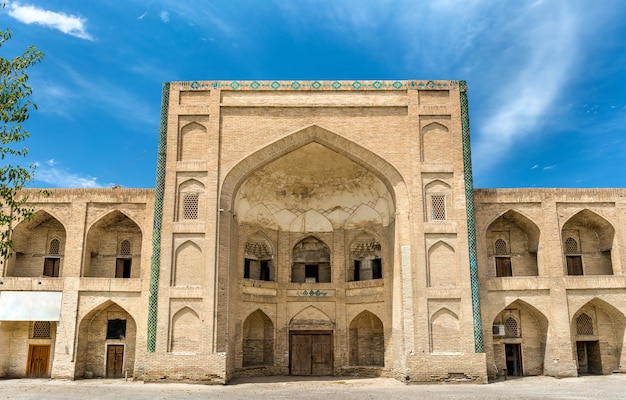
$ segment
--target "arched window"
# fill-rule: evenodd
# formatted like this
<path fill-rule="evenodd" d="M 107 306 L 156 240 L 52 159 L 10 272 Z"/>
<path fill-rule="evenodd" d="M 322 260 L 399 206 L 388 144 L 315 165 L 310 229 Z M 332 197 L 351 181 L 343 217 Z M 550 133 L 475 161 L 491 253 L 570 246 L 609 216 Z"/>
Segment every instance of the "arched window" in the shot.
<path fill-rule="evenodd" d="M 132 252 L 131 248 L 131 244 L 129 240 L 122 240 L 119 245 L 118 256 L 116 262 L 115 278 L 130 278 L 131 276 Z"/>
<path fill-rule="evenodd" d="M 347 279 L 350 281 L 356 281 L 376 279 L 382 279 L 382 269 L 381 246 L 380 242 L 371 234 L 363 233 L 356 237 L 350 246 L 350 258 L 352 261 L 348 268 Z"/>
<path fill-rule="evenodd" d="M 502 239 L 496 239 L 494 246 L 495 253 L 496 275 L 498 277 L 512 277 L 512 270 L 510 252 L 508 248 L 507 243 Z"/>
<path fill-rule="evenodd" d="M 292 277 L 291 281 L 304 283 L 331 282 L 330 250 L 323 242 L 313 237 L 309 237 L 304 239 L 294 246 L 293 251 Z"/>
<path fill-rule="evenodd" d="M 576 319 L 576 329 L 577 335 L 593 335 L 594 333 L 593 325 L 593 321 L 591 317 L 585 313 L 581 313 Z"/>
<path fill-rule="evenodd" d="M 199 205 L 199 193 L 186 193 L 183 197 L 183 220 L 197 220 L 199 215 L 198 213 Z"/>
<path fill-rule="evenodd" d="M 43 276 L 54 277 L 59 277 L 60 269 L 60 262 L 61 260 L 59 256 L 60 250 L 60 242 L 57 238 L 50 240 L 48 248 L 48 254 L 52 257 L 45 257 L 44 260 Z"/>
<path fill-rule="evenodd" d="M 506 336 L 511 337 L 519 337 L 520 333 L 517 320 L 516 319 L 512 317 L 508 317 L 505 322 L 505 328 Z"/>
<path fill-rule="evenodd" d="M 583 275 L 583 268 L 582 257 L 580 253 L 578 242 L 573 237 L 568 237 L 565 241 L 565 253 L 567 269 L 567 275 Z"/>
<path fill-rule="evenodd" d="M 575 254 L 579 253 L 578 243 L 577 242 L 574 238 L 570 237 L 568 237 L 565 242 L 565 249 L 567 254 Z"/>
<path fill-rule="evenodd" d="M 275 274 L 272 261 L 273 257 L 273 252 L 270 243 L 261 234 L 257 234 L 252 237 L 250 237 L 246 243 L 244 251 L 244 279 L 253 279 L 267 281 L 275 280 Z"/>
<path fill-rule="evenodd" d="M 60 241 L 57 239 L 52 239 L 49 244 L 49 249 L 48 254 L 53 255 L 58 255 L 60 250 Z"/>

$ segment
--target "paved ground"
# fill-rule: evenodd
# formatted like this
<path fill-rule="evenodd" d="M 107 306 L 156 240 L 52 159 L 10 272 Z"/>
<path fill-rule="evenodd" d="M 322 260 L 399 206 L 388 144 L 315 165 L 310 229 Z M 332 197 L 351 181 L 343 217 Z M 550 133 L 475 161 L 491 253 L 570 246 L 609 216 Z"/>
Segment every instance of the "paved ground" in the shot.
<path fill-rule="evenodd" d="M 248 400 L 269 399 L 313 399 L 317 400 L 368 399 L 398 400 L 405 399 L 513 399 L 517 400 L 536 399 L 626 399 L 626 374 L 622 375 L 590 376 L 576 378 L 556 379 L 548 377 L 527 377 L 481 385 L 469 384 L 405 385 L 395 380 L 383 378 L 367 379 L 319 379 L 306 379 L 293 377 L 259 378 L 233 381 L 230 385 L 201 385 L 166 383 L 144 383 L 120 380 L 87 380 L 75 381 L 20 379 L 0 380 L 0 399 L 122 399 L 142 400 L 171 399 L 244 399 Z"/>

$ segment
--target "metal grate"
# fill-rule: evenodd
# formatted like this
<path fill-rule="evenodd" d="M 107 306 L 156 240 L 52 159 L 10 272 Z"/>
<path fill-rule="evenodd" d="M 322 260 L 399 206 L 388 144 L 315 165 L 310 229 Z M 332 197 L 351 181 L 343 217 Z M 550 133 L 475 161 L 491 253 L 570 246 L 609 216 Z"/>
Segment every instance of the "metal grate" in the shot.
<path fill-rule="evenodd" d="M 446 220 L 445 196 L 446 195 L 432 195 L 431 198 L 432 216 L 432 220 Z"/>
<path fill-rule="evenodd" d="M 591 317 L 587 313 L 583 313 L 576 318 L 576 327 L 577 335 L 593 335 L 593 322 Z"/>
<path fill-rule="evenodd" d="M 505 326 L 506 336 L 511 337 L 519 337 L 519 331 L 518 324 L 516 319 L 512 317 L 508 317 L 505 322 Z"/>
<path fill-rule="evenodd" d="M 131 245 L 130 241 L 126 240 L 123 240 L 120 244 L 120 253 L 118 253 L 122 256 L 131 256 Z"/>
<path fill-rule="evenodd" d="M 32 323 L 31 338 L 36 339 L 47 339 L 51 338 L 51 325 L 49 321 L 36 321 Z"/>
<path fill-rule="evenodd" d="M 508 251 L 506 242 L 502 239 L 498 239 L 495 243 L 495 254 L 498 255 L 509 255 L 509 251 Z"/>
<path fill-rule="evenodd" d="M 199 193 L 188 193 L 184 195 L 183 202 L 183 220 L 198 220 L 199 197 Z"/>
<path fill-rule="evenodd" d="M 57 239 L 52 239 L 49 244 L 49 250 L 48 254 L 54 255 L 58 255 L 59 254 L 60 246 L 60 241 Z"/>
<path fill-rule="evenodd" d="M 577 242 L 574 238 L 570 237 L 568 237 L 565 242 L 565 249 L 567 254 L 574 254 L 579 253 L 578 243 Z"/>

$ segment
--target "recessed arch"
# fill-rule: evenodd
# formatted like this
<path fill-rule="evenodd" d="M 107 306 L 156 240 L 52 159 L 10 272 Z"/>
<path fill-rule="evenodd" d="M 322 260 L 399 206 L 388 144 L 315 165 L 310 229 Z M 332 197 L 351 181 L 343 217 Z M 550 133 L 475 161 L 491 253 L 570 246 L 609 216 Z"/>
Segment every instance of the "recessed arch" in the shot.
<path fill-rule="evenodd" d="M 169 346 L 169 351 L 177 353 L 193 353 L 201 350 L 201 339 L 202 325 L 199 315 L 190 306 L 184 306 L 174 313 L 171 319 L 171 328 Z"/>
<path fill-rule="evenodd" d="M 457 279 L 457 263 L 455 250 L 450 244 L 442 240 L 441 239 L 428 248 L 428 261 L 427 270 L 428 284 L 430 287 L 455 286 L 458 284 Z"/>
<path fill-rule="evenodd" d="M 452 147 L 452 139 L 448 127 L 438 122 L 431 122 L 424 126 L 421 131 L 421 137 L 422 161 L 427 162 L 450 162 L 452 159 L 452 155 L 450 150 Z"/>
<path fill-rule="evenodd" d="M 199 286 L 203 284 L 204 255 L 200 246 L 194 240 L 187 240 L 176 247 L 175 251 L 172 278 L 172 286 Z"/>
<path fill-rule="evenodd" d="M 108 346 L 123 346 L 123 364 L 125 369 L 134 371 L 137 329 L 135 318 L 123 307 L 111 299 L 108 299 L 91 308 L 79 321 L 77 333 L 76 362 L 75 377 L 80 378 L 87 376 L 96 377 L 120 377 L 121 369 L 117 374 L 112 376 L 105 367 L 108 356 L 107 352 Z"/>
<path fill-rule="evenodd" d="M 384 352 L 385 346 L 383 322 L 372 312 L 365 310 L 360 313 L 350 322 L 349 329 L 349 362 L 351 366 L 384 366 Z"/>
<path fill-rule="evenodd" d="M 290 320 L 289 325 L 289 330 L 305 330 L 309 329 L 320 330 L 330 330 L 334 329 L 334 322 L 327 314 L 317 307 L 313 306 L 307 306 L 294 315 Z"/>
<path fill-rule="evenodd" d="M 37 277 L 42 276 L 55 277 L 62 276 L 63 263 L 66 241 L 66 228 L 54 215 L 45 210 L 38 210 L 34 214 L 32 219 L 22 221 L 14 227 L 11 237 L 14 245 L 13 250 L 13 256 L 7 259 L 6 276 L 27 277 Z"/>
<path fill-rule="evenodd" d="M 535 276 L 539 275 L 538 266 L 538 258 L 540 231 L 536 223 L 519 211 L 510 209 L 496 217 L 488 226 L 485 233 L 487 248 L 488 265 L 490 269 L 490 275 L 499 277 L 518 276 Z M 506 252 L 503 251 L 506 246 Z"/>
<path fill-rule="evenodd" d="M 493 329 L 492 333 L 494 362 L 499 370 L 506 368 L 511 374 L 522 375 L 542 375 L 544 371 L 544 365 L 546 353 L 547 335 L 549 322 L 544 313 L 529 303 L 521 299 L 516 299 L 498 312 L 492 319 Z M 513 352 L 512 356 L 506 357 L 507 351 L 512 352 L 507 346 L 519 346 L 520 352 Z M 523 357 L 523 359 L 516 360 L 519 364 L 512 362 L 511 357 Z M 522 370 L 518 370 L 520 364 Z"/>
<path fill-rule="evenodd" d="M 261 310 L 258 309 L 253 312 L 244 320 L 243 327 L 243 344 L 242 367 L 257 366 L 269 366 L 273 365 L 274 351 L 274 325 L 270 318 Z"/>
<path fill-rule="evenodd" d="M 141 274 L 141 261 L 142 233 L 141 228 L 131 217 L 119 210 L 113 210 L 95 221 L 88 229 L 85 244 L 82 276 L 87 277 L 112 278 L 139 278 Z M 131 243 L 130 256 L 119 257 L 119 245 L 123 240 L 127 240 Z"/>
<path fill-rule="evenodd" d="M 313 236 L 307 236 L 294 245 L 292 252 L 291 282 L 310 283 L 331 282 L 331 254 L 329 246 L 321 240 Z"/>
<path fill-rule="evenodd" d="M 177 160 L 179 161 L 200 160 L 205 160 L 207 152 L 207 130 L 205 126 L 197 122 L 193 121 L 181 127 L 179 137 L 179 144 Z"/>
<path fill-rule="evenodd" d="M 613 275 L 612 249 L 614 244 L 615 230 L 612 224 L 600 215 L 588 209 L 584 209 L 571 216 L 563 225 L 561 233 L 562 244 L 565 264 L 564 268 L 567 275 Z M 573 254 L 567 248 L 572 246 L 574 240 L 577 244 L 579 254 Z"/>
<path fill-rule="evenodd" d="M 430 323 L 430 337 L 431 353 L 442 354 L 455 354 L 460 352 L 460 324 L 458 316 L 453 311 L 446 307 L 441 307 L 431 316 Z"/>

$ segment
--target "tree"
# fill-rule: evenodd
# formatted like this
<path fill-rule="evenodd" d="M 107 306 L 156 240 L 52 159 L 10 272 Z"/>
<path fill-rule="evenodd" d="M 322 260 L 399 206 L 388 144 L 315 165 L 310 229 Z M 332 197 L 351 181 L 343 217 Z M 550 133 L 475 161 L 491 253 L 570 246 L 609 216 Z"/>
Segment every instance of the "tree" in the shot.
<path fill-rule="evenodd" d="M 32 179 L 35 166 L 31 164 L 28 168 L 10 163 L 26 156 L 29 150 L 25 147 L 20 147 L 21 143 L 31 135 L 22 125 L 29 117 L 29 111 L 38 107 L 30 99 L 33 90 L 28 84 L 28 78 L 27 69 L 43 60 L 43 53 L 33 46 L 29 46 L 22 54 L 10 59 L 0 57 L 0 164 L 4 164 L 0 169 L 0 259 L 5 260 L 10 257 L 13 246 L 11 235 L 14 227 L 19 221 L 31 218 L 33 214 L 33 210 L 25 205 L 27 198 L 20 194 L 20 190 Z M 6 31 L 0 31 L 0 47 L 11 38 L 11 32 L 8 28 Z"/>

